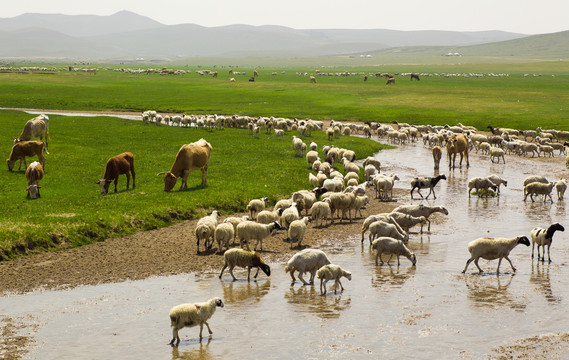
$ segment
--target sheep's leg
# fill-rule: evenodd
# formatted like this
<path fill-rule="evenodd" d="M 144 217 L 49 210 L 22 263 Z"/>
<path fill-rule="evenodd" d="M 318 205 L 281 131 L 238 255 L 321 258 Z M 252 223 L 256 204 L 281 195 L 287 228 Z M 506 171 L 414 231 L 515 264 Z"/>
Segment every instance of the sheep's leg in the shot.
<path fill-rule="evenodd" d="M 532 258 L 534 258 L 534 254 L 535 242 L 532 241 Z M 538 258 L 539 260 L 539 256 L 538 254 Z M 539 250 L 539 247 L 538 248 Z"/>
<path fill-rule="evenodd" d="M 326 291 L 325 286 L 323 291 L 323 284 L 324 280 L 322 279 L 321 278 L 320 287 L 320 291 L 322 296 L 325 295 Z"/>
<path fill-rule="evenodd" d="M 474 261 L 475 264 L 479 270 L 479 273 L 482 274 L 483 272 L 483 271 L 480 267 L 478 263 L 479 258 L 476 258 Z"/>
<path fill-rule="evenodd" d="M 225 266 L 223 266 L 221 271 L 219 277 L 221 280 L 224 271 L 227 267 L 227 263 L 225 264 L 223 265 Z"/>
<path fill-rule="evenodd" d="M 172 330 L 173 334 L 173 337 L 169 344 L 169 345 L 176 346 L 180 343 L 180 339 L 178 335 L 178 331 L 177 327 L 174 326 Z M 176 341 L 176 345 L 175 343 Z"/>
<path fill-rule="evenodd" d="M 547 246 L 548 252 L 548 263 L 551 263 L 550 252 L 550 245 Z M 544 251 L 545 253 L 545 249 L 544 247 Z"/>
<path fill-rule="evenodd" d="M 468 267 L 473 260 L 473 258 L 469 258 L 466 263 L 465 267 L 462 272 L 464 274 L 466 271 Z"/>
<path fill-rule="evenodd" d="M 254 277 L 256 279 L 259 273 L 260 267 L 257 267 L 257 271 Z"/>
<path fill-rule="evenodd" d="M 229 268 L 229 272 L 233 279 L 233 281 L 236 281 L 236 279 L 234 275 L 232 269 L 233 271 L 233 266 L 230 266 Z"/>
<path fill-rule="evenodd" d="M 426 219 L 428 223 L 428 232 L 430 232 L 430 227 L 431 223 L 429 219 L 428 218 Z"/>
<path fill-rule="evenodd" d="M 203 323 L 200 323 L 200 332 L 199 334 L 200 342 L 203 337 L 202 335 L 203 327 Z"/>
<path fill-rule="evenodd" d="M 387 261 L 388 266 L 392 258 L 393 254 L 394 253 L 392 253 Z"/>
<path fill-rule="evenodd" d="M 207 326 L 208 332 L 210 335 L 213 334 L 212 330 L 211 330 L 207 321 L 203 323 Z"/>
<path fill-rule="evenodd" d="M 508 257 L 508 256 L 503 257 L 509 262 L 513 271 L 516 272 L 517 269 L 514 267 L 511 261 Z M 500 260 L 501 262 L 501 259 Z"/>
<path fill-rule="evenodd" d="M 339 284 L 342 292 L 343 290 L 344 292 L 344 289 L 339 278 L 335 281 L 337 281 L 337 284 Z"/>

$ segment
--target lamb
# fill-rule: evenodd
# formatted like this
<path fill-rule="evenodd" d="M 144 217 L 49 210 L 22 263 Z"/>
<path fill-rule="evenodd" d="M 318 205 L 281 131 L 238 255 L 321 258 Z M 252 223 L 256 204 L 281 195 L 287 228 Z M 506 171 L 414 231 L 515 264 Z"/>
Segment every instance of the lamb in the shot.
<path fill-rule="evenodd" d="M 237 226 L 237 237 L 239 238 L 241 249 L 245 243 L 247 250 L 250 250 L 249 245 L 249 241 L 256 239 L 257 241 L 254 249 L 255 251 L 260 243 L 260 249 L 262 252 L 262 240 L 272 234 L 273 230 L 282 228 L 278 222 L 273 222 L 269 224 L 260 224 L 255 222 L 249 221 L 244 221 Z"/>
<path fill-rule="evenodd" d="M 277 209 L 272 211 L 266 210 L 260 211 L 257 215 L 256 221 L 261 224 L 268 224 L 272 222 L 279 221 L 283 211 L 285 211 L 282 209 Z"/>
<path fill-rule="evenodd" d="M 431 224 L 429 218 L 430 215 L 437 212 L 443 213 L 444 215 L 448 215 L 448 210 L 441 206 L 429 206 L 421 204 L 415 205 L 402 205 L 392 210 L 392 212 L 399 212 L 414 216 L 416 217 L 423 216 L 425 217 L 428 223 L 428 231 L 430 231 L 430 226 Z"/>
<path fill-rule="evenodd" d="M 390 258 L 387 260 L 388 265 L 393 255 L 397 255 L 397 265 L 400 266 L 400 256 L 402 255 L 408 258 L 411 262 L 414 267 L 416 264 L 416 255 L 409 250 L 401 240 L 397 240 L 390 237 L 379 237 L 373 241 L 372 245 L 372 249 L 377 250 L 375 263 L 378 267 L 378 260 L 381 260 L 381 265 L 385 264 L 380 256 L 384 253 L 390 254 Z"/>
<path fill-rule="evenodd" d="M 364 176 L 366 180 L 368 183 L 370 182 L 371 178 L 379 173 L 375 166 L 370 164 L 368 165 L 366 165 L 364 169 Z"/>
<path fill-rule="evenodd" d="M 479 197 L 489 194 L 489 188 L 493 188 L 493 191 L 497 191 L 497 185 L 487 178 L 477 177 L 471 179 L 468 183 L 468 195 L 470 199 L 472 189 L 475 189 L 478 196 Z"/>
<path fill-rule="evenodd" d="M 382 221 L 377 221 L 372 223 L 369 227 L 370 234 L 369 235 L 369 242 L 371 246 L 374 239 L 380 237 L 390 237 L 404 242 L 408 242 L 409 238 L 408 234 L 404 232 L 402 233 L 398 230 L 398 226 Z"/>
<path fill-rule="evenodd" d="M 288 228 L 293 221 L 301 219 L 300 218 L 300 213 L 299 215 L 298 205 L 296 202 L 292 202 L 290 207 L 284 210 L 281 216 L 281 224 L 283 228 L 288 229 Z"/>
<path fill-rule="evenodd" d="M 500 192 L 500 185 L 503 184 L 506 188 L 507 186 L 507 181 L 503 179 L 497 175 L 492 174 L 492 175 L 487 176 L 487 180 L 488 179 L 493 183 L 496 185 L 498 195 Z"/>
<path fill-rule="evenodd" d="M 129 152 L 125 152 L 116 156 L 112 157 L 107 161 L 105 169 L 104 177 L 95 183 L 100 185 L 101 195 L 107 194 L 109 189 L 110 184 L 114 181 L 115 193 L 117 192 L 118 179 L 119 175 L 126 174 L 127 182 L 126 188 L 129 189 L 130 177 L 132 174 L 133 184 L 133 190 L 135 187 L 135 181 L 134 158 L 133 154 Z"/>
<path fill-rule="evenodd" d="M 224 246 L 229 250 L 229 240 L 234 239 L 235 233 L 234 228 L 232 224 L 228 222 L 224 222 L 217 225 L 214 232 L 214 237 L 217 242 L 219 251 L 221 254 Z"/>
<path fill-rule="evenodd" d="M 467 261 L 464 269 L 461 273 L 465 273 L 469 265 L 473 260 L 478 269 L 480 274 L 484 272 L 483 271 L 478 264 L 478 260 L 481 258 L 488 260 L 492 260 L 499 259 L 497 270 L 497 274 L 499 274 L 499 270 L 502 259 L 505 258 L 510 264 L 514 273 L 516 270 L 508 256 L 511 251 L 519 244 L 523 244 L 529 247 L 530 245 L 529 239 L 525 236 L 519 236 L 511 238 L 496 238 L 482 237 L 471 241 L 468 245 L 468 250 L 472 256 Z"/>
<path fill-rule="evenodd" d="M 413 191 L 417 188 L 417 193 L 423 198 L 422 194 L 420 193 L 420 189 L 426 188 L 430 188 L 429 194 L 427 194 L 426 199 L 432 193 L 435 200 L 436 196 L 434 188 L 440 180 L 447 180 L 446 176 L 444 175 L 439 175 L 435 177 L 417 177 L 411 181 L 411 189 L 410 193 L 411 195 L 411 199 L 413 199 Z"/>
<path fill-rule="evenodd" d="M 567 179 L 561 179 L 555 184 L 558 200 L 563 200 L 564 194 L 567 188 Z"/>
<path fill-rule="evenodd" d="M 224 223 L 229 223 L 233 226 L 234 232 L 233 246 L 235 244 L 237 232 L 237 225 L 244 221 L 245 221 L 249 220 L 249 216 L 245 215 L 246 216 L 238 217 L 229 217 L 224 220 Z"/>
<path fill-rule="evenodd" d="M 434 170 L 439 170 L 440 161 L 442 157 L 442 148 L 439 146 L 434 146 L 432 149 L 432 153 L 434 164 Z"/>
<path fill-rule="evenodd" d="M 548 196 L 553 204 L 552 196 L 551 198 L 551 192 L 555 183 L 551 181 L 549 184 L 545 184 L 538 182 L 533 182 L 524 186 L 524 202 L 529 194 L 532 201 L 534 203 L 533 195 L 544 195 L 544 203 Z"/>
<path fill-rule="evenodd" d="M 275 138 L 276 137 L 282 139 L 283 139 L 284 134 L 284 130 L 280 129 L 274 129 Z"/>
<path fill-rule="evenodd" d="M 173 329 L 173 337 L 169 344 L 173 346 L 178 346 L 180 342 L 178 331 L 185 327 L 192 327 L 200 324 L 200 342 L 202 338 L 203 324 L 207 326 L 210 336 L 212 332 L 207 321 L 214 314 L 217 307 L 223 308 L 224 306 L 222 299 L 215 297 L 204 303 L 186 304 L 177 305 L 170 310 L 169 316 L 171 321 L 171 325 Z"/>
<path fill-rule="evenodd" d="M 247 208 L 250 212 L 250 218 L 255 219 L 254 213 L 255 214 L 265 209 L 265 206 L 268 201 L 268 197 L 264 197 L 259 199 L 254 199 L 249 202 L 247 206 Z"/>
<path fill-rule="evenodd" d="M 490 159 L 493 164 L 494 162 L 494 158 L 496 158 L 498 163 L 500 162 L 500 158 L 502 158 L 503 163 L 505 164 L 504 152 L 505 151 L 500 148 L 493 147 L 490 151 Z"/>
<path fill-rule="evenodd" d="M 298 242 L 298 247 L 301 248 L 301 243 L 305 234 L 307 225 L 310 220 L 308 217 L 301 218 L 303 219 L 293 221 L 288 229 L 287 241 L 289 241 L 291 249 L 293 242 Z"/>
<path fill-rule="evenodd" d="M 219 278 L 221 279 L 225 269 L 229 267 L 229 272 L 233 279 L 233 282 L 237 280 L 233 273 L 233 268 L 236 266 L 247 268 L 248 273 L 247 280 L 250 281 L 250 272 L 251 268 L 256 267 L 257 271 L 254 277 L 256 279 L 260 269 L 268 276 L 270 276 L 270 269 L 269 265 L 265 264 L 259 253 L 241 249 L 234 248 L 227 250 L 224 254 L 224 265 L 220 273 Z"/>
<path fill-rule="evenodd" d="M 40 197 L 39 188 L 40 190 L 39 182 L 43 177 L 44 173 L 43 168 L 39 162 L 33 161 L 27 168 L 25 174 L 27 180 L 28 186 L 26 189 L 28 195 L 31 199 L 35 199 Z"/>
<path fill-rule="evenodd" d="M 334 129 L 332 127 L 328 127 L 326 130 L 326 134 L 329 141 L 332 141 L 334 137 Z"/>
<path fill-rule="evenodd" d="M 16 161 L 20 160 L 20 162 L 18 170 L 21 170 L 22 161 L 27 169 L 27 163 L 25 157 L 31 157 L 37 155 L 39 161 L 45 171 L 45 159 L 42 153 L 45 144 L 41 141 L 23 141 L 15 144 L 12 148 L 9 158 L 6 160 L 9 171 L 12 171 L 16 162 Z"/>
<path fill-rule="evenodd" d="M 337 290 L 337 285 L 340 285 L 342 292 L 344 289 L 340 281 L 341 277 L 345 277 L 351 281 L 351 273 L 341 268 L 340 266 L 332 264 L 328 264 L 321 267 L 316 273 L 316 277 L 320 279 L 320 290 L 322 296 L 326 295 L 326 283 L 330 280 L 335 280 L 334 290 L 335 295 Z"/>
<path fill-rule="evenodd" d="M 550 252 L 550 248 L 552 241 L 553 234 L 557 231 L 564 231 L 564 227 L 558 223 L 554 223 L 546 229 L 538 227 L 531 230 L 530 234 L 532 245 L 532 259 L 534 256 L 534 247 L 537 243 L 538 257 L 538 262 L 540 259 L 543 263 L 545 260 L 545 248 L 547 245 L 548 253 L 548 262 L 551 263 Z M 543 245 L 543 256 L 540 256 L 540 249 Z"/>
<path fill-rule="evenodd" d="M 215 229 L 218 222 L 218 217 L 219 215 L 217 210 L 213 210 L 211 214 L 200 219 L 196 225 L 195 232 L 196 237 L 197 241 L 197 254 L 199 254 L 199 247 L 200 239 L 204 239 L 204 245 L 206 249 L 210 249 L 214 242 Z"/>
<path fill-rule="evenodd" d="M 329 200 L 325 201 L 318 201 L 313 204 L 311 208 L 311 216 L 314 221 L 315 219 L 315 223 L 314 227 L 318 225 L 318 221 L 320 218 L 320 227 L 324 226 L 323 225 L 323 221 L 325 220 L 328 226 L 328 220 L 331 216 L 331 210 Z"/>
<path fill-rule="evenodd" d="M 296 253 L 287 263 L 285 267 L 285 273 L 290 273 L 292 280 L 291 285 L 294 285 L 295 281 L 294 272 L 298 270 L 298 278 L 305 285 L 313 284 L 317 270 L 323 266 L 331 263 L 327 256 L 323 251 L 316 249 L 305 249 Z M 311 276 L 309 282 L 305 281 L 302 276 L 305 272 L 310 272 Z"/>
<path fill-rule="evenodd" d="M 312 151 L 317 151 L 318 146 L 315 142 L 311 142 L 309 145 L 309 149 Z M 309 129 L 308 125 L 307 127 L 307 131 Z"/>

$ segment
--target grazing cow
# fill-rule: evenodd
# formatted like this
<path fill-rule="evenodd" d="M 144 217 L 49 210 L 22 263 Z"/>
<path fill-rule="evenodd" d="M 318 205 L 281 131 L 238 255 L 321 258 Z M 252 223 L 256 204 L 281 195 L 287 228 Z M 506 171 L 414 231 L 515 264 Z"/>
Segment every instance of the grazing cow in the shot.
<path fill-rule="evenodd" d="M 48 144 L 48 129 L 49 119 L 47 115 L 41 115 L 27 121 L 22 132 L 18 138 L 14 138 L 14 144 L 24 141 L 28 141 L 32 140 L 39 136 L 41 141 L 45 135 L 45 150 L 47 154 L 49 154 L 47 150 Z"/>
<path fill-rule="evenodd" d="M 110 184 L 114 181 L 115 190 L 113 191 L 117 192 L 118 175 L 125 174 L 127 178 L 127 183 L 126 188 L 129 189 L 130 178 L 130 174 L 132 174 L 133 184 L 133 190 L 135 187 L 135 181 L 134 158 L 133 154 L 129 152 L 126 152 L 111 158 L 107 161 L 104 178 L 97 181 L 96 184 L 99 184 L 101 189 L 101 195 L 107 195 Z"/>
<path fill-rule="evenodd" d="M 462 165 L 463 157 L 467 158 L 466 159 L 466 165 L 467 169 L 469 166 L 468 149 L 469 151 L 468 141 L 467 137 L 463 134 L 455 134 L 450 137 L 447 141 L 446 145 L 447 149 L 449 164 L 449 168 L 454 168 L 455 164 L 456 154 L 460 154 L 460 160 L 459 167 L 463 166 Z"/>
<path fill-rule="evenodd" d="M 26 189 L 28 195 L 31 199 L 35 199 L 40 197 L 39 188 L 40 190 L 39 182 L 43 177 L 44 173 L 42 165 L 38 162 L 34 160 L 27 168 L 25 174 L 28 183 L 28 187 Z"/>
<path fill-rule="evenodd" d="M 178 152 L 174 164 L 169 172 L 162 172 L 157 175 L 165 175 L 164 181 L 165 183 L 164 191 L 171 191 L 175 185 L 179 177 L 183 178 L 181 184 L 179 191 L 186 190 L 187 188 L 187 178 L 190 172 L 195 169 L 201 169 L 202 173 L 202 185 L 207 185 L 207 173 L 212 147 L 206 140 L 200 139 L 199 141 L 189 144 L 183 145 Z"/>
<path fill-rule="evenodd" d="M 37 155 L 39 161 L 45 169 L 45 159 L 42 153 L 45 145 L 43 141 L 23 141 L 15 144 L 12 149 L 10 156 L 7 160 L 7 163 L 9 171 L 12 171 L 15 164 L 17 160 L 20 160 L 19 170 L 21 170 L 22 160 L 25 166 L 27 167 L 26 157 L 31 157 Z"/>
<path fill-rule="evenodd" d="M 386 83 L 386 85 L 395 84 L 395 78 L 393 77 L 389 77 Z"/>

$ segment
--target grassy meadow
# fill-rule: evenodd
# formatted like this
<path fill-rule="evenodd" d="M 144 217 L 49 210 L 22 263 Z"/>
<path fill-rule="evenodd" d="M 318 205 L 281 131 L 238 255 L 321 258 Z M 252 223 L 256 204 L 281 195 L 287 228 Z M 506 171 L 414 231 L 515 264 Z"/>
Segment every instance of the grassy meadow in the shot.
<path fill-rule="evenodd" d="M 482 129 L 489 125 L 524 129 L 549 128 L 568 130 L 567 109 L 569 102 L 569 64 L 560 61 L 516 64 L 494 63 L 437 65 L 303 66 L 261 66 L 255 82 L 248 82 L 255 67 L 242 65 L 233 69 L 247 75 L 228 74 L 230 66 L 164 65 L 170 68 L 189 71 L 183 75 L 131 74 L 109 70 L 123 65 L 89 65 L 100 69 L 97 74 L 63 71 L 44 73 L 0 73 L 0 107 L 46 109 L 139 112 L 150 109 L 165 113 L 246 115 L 255 116 L 392 122 L 396 121 L 417 124 L 453 125 L 459 122 Z M 245 130 L 231 129 L 216 131 L 150 126 L 144 126 L 139 122 L 111 118 L 68 117 L 51 115 L 50 120 L 50 143 L 40 200 L 26 200 L 24 171 L 0 171 L 0 256 L 6 259 L 28 252 L 83 244 L 136 231 L 164 226 L 178 219 L 190 218 L 216 207 L 223 213 L 244 209 L 249 199 L 266 196 L 274 200 L 308 186 L 305 158 L 295 158 L 291 145 L 291 133 L 282 142 L 266 134 L 255 140 Z M 156 173 L 169 170 L 181 145 L 203 138 L 213 145 L 207 188 L 198 187 L 201 177 L 200 171 L 192 173 L 188 181 L 189 191 L 164 193 L 162 179 Z M 102 177 L 107 159 L 125 151 L 134 153 L 137 176 L 135 190 L 124 191 L 126 180 L 124 176 L 119 177 L 119 193 L 101 196 L 95 181 Z M 0 115 L 0 145 L 5 158 L 9 156 L 13 136 L 17 136 L 31 115 L 16 111 L 1 110 Z M 396 76 L 395 86 L 385 86 L 385 78 L 370 77 L 365 83 L 362 76 L 316 76 L 317 84 L 311 84 L 304 73 L 316 75 L 316 69 L 326 73 L 422 73 L 421 82 L 410 81 L 408 76 Z M 352 137 L 333 141 L 336 146 L 354 149 L 359 159 L 380 150 L 380 145 L 368 140 Z M 320 147 L 329 143 L 324 134 L 316 132 L 305 142 L 316 141 Z M 195 73 L 205 68 L 220 73 L 217 78 Z M 484 76 L 454 76 L 457 74 L 484 74 Z M 435 74 L 452 74 L 452 76 L 426 76 Z M 509 76 L 492 77 L 491 73 Z"/>
<path fill-rule="evenodd" d="M 201 129 L 148 125 L 135 121 L 104 117 L 73 117 L 50 115 L 49 153 L 46 157 L 45 175 L 41 183 L 41 199 L 27 200 L 25 189 L 27 185 L 23 169 L 18 171 L 18 162 L 13 172 L 9 172 L 6 167 L 0 173 L 0 256 L 6 259 L 31 250 L 42 251 L 56 246 L 76 246 L 110 237 L 131 233 L 139 229 L 152 229 L 170 224 L 174 221 L 202 215 L 214 208 L 223 213 L 243 211 L 250 199 L 268 196 L 273 202 L 298 190 L 308 188 L 308 165 L 304 157 L 295 157 L 290 134 L 281 141 L 272 135 L 262 134 L 256 140 L 244 129 L 230 129 L 211 131 Z M 204 137 L 213 147 L 208 174 L 208 186 L 201 187 L 201 171 L 193 171 L 188 178 L 188 191 L 179 192 L 180 180 L 172 192 L 164 192 L 163 176 L 156 176 L 160 172 L 169 170 L 181 145 L 199 140 Z M 109 195 L 101 196 L 99 186 L 94 183 L 102 177 L 108 158 L 126 151 L 132 152 L 135 158 L 136 188 L 126 191 L 126 176 L 120 175 L 117 194 L 112 183 Z M 0 123 L 2 127 L 2 152 L 7 159 L 11 148 L 11 135 L 17 136 L 25 122 L 34 116 L 22 112 L 12 111 L 0 111 Z M 370 140 L 353 137 L 333 141 L 338 146 L 352 149 L 361 157 L 369 156 L 383 147 L 379 144 Z M 305 142 L 316 141 L 321 147 L 329 143 L 323 132 L 314 132 Z"/>

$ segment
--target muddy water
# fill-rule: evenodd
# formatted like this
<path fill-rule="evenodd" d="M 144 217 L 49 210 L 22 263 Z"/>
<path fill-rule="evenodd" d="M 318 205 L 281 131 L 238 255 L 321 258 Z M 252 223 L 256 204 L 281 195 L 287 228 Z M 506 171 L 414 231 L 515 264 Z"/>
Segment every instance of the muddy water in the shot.
<path fill-rule="evenodd" d="M 557 222 L 567 225 L 565 203 L 522 202 L 521 182 L 526 175 L 558 173 L 550 179 L 557 180 L 564 158 L 551 162 L 531 161 L 507 157 L 508 164 L 492 165 L 488 158 L 471 154 L 472 168 L 448 172 L 446 160 L 442 161 L 442 171 L 449 178 L 437 185 L 437 199 L 423 202 L 447 207 L 450 214 L 444 224 L 433 224 L 430 234 L 412 234 L 409 245 L 417 255 L 417 267 L 411 267 L 407 259 L 401 258 L 401 267 L 396 265 L 376 267 L 367 243 L 362 246 L 357 236 L 347 239 L 335 239 L 332 233 L 328 234 L 322 247 L 333 261 L 352 272 L 352 281 L 341 280 L 347 290 L 336 295 L 331 290 L 326 297 L 319 296 L 318 287 L 290 285 L 290 278 L 283 270 L 283 264 L 271 264 L 273 272 L 269 280 L 263 274 L 257 282 L 230 282 L 228 273 L 221 282 L 216 273 L 194 274 L 152 278 L 142 281 L 84 287 L 66 291 L 50 291 L 0 298 L 0 313 L 41 324 L 34 336 L 36 343 L 27 357 L 34 359 L 98 359 L 107 358 L 140 359 L 305 358 L 311 359 L 380 358 L 410 357 L 419 359 L 456 358 L 478 359 L 492 353 L 492 348 L 537 335 L 567 331 L 569 291 L 569 245 L 566 233 L 556 233 L 552 249 L 552 264 L 544 264 L 531 259 L 531 249 L 521 245 L 513 250 L 511 258 L 518 270 L 514 275 L 506 261 L 502 264 L 500 277 L 495 274 L 497 262 L 480 261 L 480 265 L 488 272 L 480 277 L 473 264 L 466 275 L 460 274 L 468 257 L 466 244 L 476 237 L 529 235 L 531 228 Z M 199 343 L 197 328 L 180 330 L 182 341 L 177 349 L 166 345 L 171 337 L 168 312 L 173 305 L 207 299 L 214 296 L 223 297 L 227 307 L 217 310 L 210 322 L 214 335 Z M 417 144 L 377 154 L 385 172 L 395 171 L 402 179 L 395 186 L 406 190 L 413 176 L 433 174 L 430 151 Z M 502 188 L 500 198 L 468 199 L 466 187 L 469 178 L 495 173 L 508 180 L 508 188 Z M 397 200 L 402 203 L 419 203 L 407 194 Z M 242 279 L 246 273 L 235 272 Z"/>

